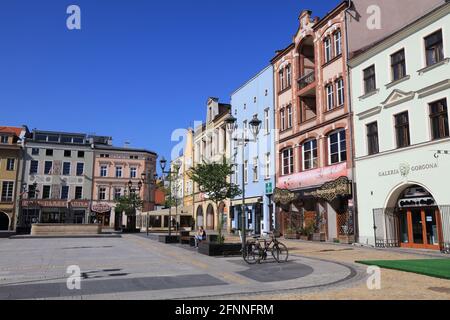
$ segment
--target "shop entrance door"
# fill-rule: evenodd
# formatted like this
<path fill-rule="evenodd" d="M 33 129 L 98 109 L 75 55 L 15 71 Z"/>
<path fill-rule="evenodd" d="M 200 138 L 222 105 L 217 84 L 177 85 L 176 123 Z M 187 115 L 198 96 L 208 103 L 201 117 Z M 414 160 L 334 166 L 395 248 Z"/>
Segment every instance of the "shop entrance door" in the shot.
<path fill-rule="evenodd" d="M 423 249 L 430 249 L 439 250 L 439 243 L 442 236 L 441 234 L 440 217 L 439 210 L 436 208 L 411 208 L 400 213 L 400 222 L 401 246 L 403 247 Z"/>

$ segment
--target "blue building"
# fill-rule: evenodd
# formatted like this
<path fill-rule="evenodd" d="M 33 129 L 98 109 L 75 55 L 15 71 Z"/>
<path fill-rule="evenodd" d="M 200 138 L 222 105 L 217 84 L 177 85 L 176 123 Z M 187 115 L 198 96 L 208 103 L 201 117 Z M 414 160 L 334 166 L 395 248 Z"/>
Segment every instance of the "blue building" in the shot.
<path fill-rule="evenodd" d="M 242 168 L 242 146 L 231 140 L 230 159 L 235 165 L 235 173 L 231 180 L 242 188 L 243 173 L 245 181 L 245 202 L 247 213 L 247 224 L 246 228 L 256 234 L 273 230 L 275 225 L 274 216 L 274 206 L 272 202 L 272 194 L 275 184 L 275 147 L 273 77 L 273 67 L 270 65 L 234 92 L 231 97 L 232 113 L 237 120 L 237 129 L 235 133 L 239 139 L 245 136 L 252 140 L 255 139 L 248 125 L 255 115 L 263 122 L 256 142 L 249 142 L 244 147 L 244 168 Z M 232 230 L 241 229 L 242 217 L 242 197 L 231 200 L 230 217 Z"/>

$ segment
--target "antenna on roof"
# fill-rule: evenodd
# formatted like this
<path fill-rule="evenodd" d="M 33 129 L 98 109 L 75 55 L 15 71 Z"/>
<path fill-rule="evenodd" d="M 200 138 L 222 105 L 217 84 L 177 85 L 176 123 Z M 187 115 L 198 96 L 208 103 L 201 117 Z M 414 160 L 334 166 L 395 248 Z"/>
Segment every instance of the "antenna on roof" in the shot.
<path fill-rule="evenodd" d="M 127 148 L 129 147 L 130 143 L 130 141 L 126 140 L 124 143 L 124 147 Z"/>

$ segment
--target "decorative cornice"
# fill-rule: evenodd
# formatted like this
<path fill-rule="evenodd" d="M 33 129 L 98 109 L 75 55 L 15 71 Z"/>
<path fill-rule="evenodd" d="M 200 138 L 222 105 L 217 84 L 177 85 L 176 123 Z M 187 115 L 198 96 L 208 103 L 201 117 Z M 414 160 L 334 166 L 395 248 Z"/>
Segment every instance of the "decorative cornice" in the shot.
<path fill-rule="evenodd" d="M 357 113 L 357 118 L 358 116 L 359 120 L 363 120 L 365 119 L 373 116 L 380 113 L 382 109 L 382 107 L 380 106 L 376 106 L 378 107 L 375 107 L 365 111 L 358 114 Z"/>
<path fill-rule="evenodd" d="M 421 89 L 417 91 L 418 97 L 419 99 L 433 94 L 450 88 L 450 79 L 446 79 L 446 80 L 439 82 Z"/>

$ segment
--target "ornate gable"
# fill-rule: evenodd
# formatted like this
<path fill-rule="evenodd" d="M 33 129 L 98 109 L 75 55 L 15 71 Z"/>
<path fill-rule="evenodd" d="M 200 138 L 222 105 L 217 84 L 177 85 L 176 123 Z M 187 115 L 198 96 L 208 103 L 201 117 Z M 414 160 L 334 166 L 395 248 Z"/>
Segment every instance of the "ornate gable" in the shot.
<path fill-rule="evenodd" d="M 415 92 L 411 91 L 412 92 L 406 92 L 396 89 L 391 92 L 391 93 L 384 102 L 381 103 L 384 108 L 389 108 L 414 99 L 415 95 Z"/>

